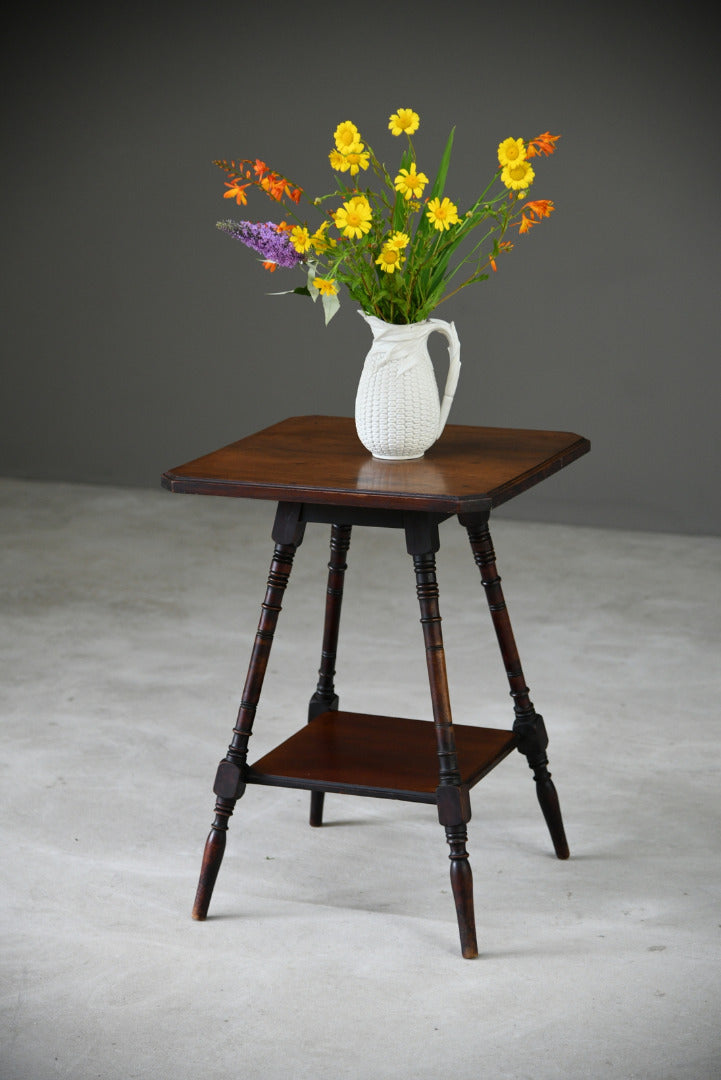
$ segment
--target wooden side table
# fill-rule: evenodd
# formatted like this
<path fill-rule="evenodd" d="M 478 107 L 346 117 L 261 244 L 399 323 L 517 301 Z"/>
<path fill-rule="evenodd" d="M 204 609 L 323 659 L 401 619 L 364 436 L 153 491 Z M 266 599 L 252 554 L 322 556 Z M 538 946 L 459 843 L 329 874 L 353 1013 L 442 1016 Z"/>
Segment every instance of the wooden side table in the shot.
<path fill-rule="evenodd" d="M 258 627 L 232 739 L 215 777 L 215 816 L 205 848 L 193 917 L 205 920 L 225 847 L 228 820 L 248 784 L 307 789 L 311 794 L 311 825 L 321 826 L 325 791 L 435 804 L 450 848 L 451 876 L 463 957 L 477 957 L 471 869 L 466 848 L 471 788 L 516 748 L 525 755 L 533 772 L 538 798 L 558 857 L 565 860 L 569 853 L 556 791 L 548 769 L 546 728 L 529 697 L 504 598 L 488 525 L 491 510 L 568 465 L 590 449 L 589 441 L 573 433 L 460 426 L 450 426 L 422 460 L 389 463 L 371 458 L 357 439 L 352 418 L 308 416 L 291 418 L 163 474 L 162 484 L 172 492 L 274 500 L 278 504 L 272 535 L 275 545 Z M 342 712 L 334 681 L 344 578 L 353 525 L 400 528 L 413 561 L 430 685 L 433 721 Z M 439 545 L 439 524 L 453 515 L 465 527 L 484 588 L 509 683 L 515 717 L 511 731 L 453 724 L 444 655 L 435 560 Z M 308 721 L 297 733 L 250 766 L 247 751 L 283 597 L 296 552 L 308 523 L 331 524 L 329 571 L 319 679 L 309 704 Z"/>

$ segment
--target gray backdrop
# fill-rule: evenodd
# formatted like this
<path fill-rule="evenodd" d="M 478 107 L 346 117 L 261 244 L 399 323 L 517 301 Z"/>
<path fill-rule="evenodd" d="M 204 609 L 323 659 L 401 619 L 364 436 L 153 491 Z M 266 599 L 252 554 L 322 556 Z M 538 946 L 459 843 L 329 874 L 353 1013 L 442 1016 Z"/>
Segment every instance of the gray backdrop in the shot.
<path fill-rule="evenodd" d="M 295 274 L 267 276 L 248 252 L 213 228 L 223 215 L 267 219 L 277 208 L 257 195 L 243 211 L 221 198 L 224 177 L 211 163 L 215 157 L 261 157 L 314 193 L 330 189 L 329 151 L 336 123 L 351 118 L 393 168 L 401 144 L 385 130 L 389 113 L 412 106 L 423 120 L 415 140 L 422 169 L 433 171 L 451 124 L 458 128 L 448 192 L 467 203 L 492 168 L 498 140 L 550 130 L 564 134 L 556 156 L 540 163 L 533 196 L 553 198 L 558 211 L 518 244 L 493 279 L 462 294 L 437 312 L 457 323 L 464 365 L 451 422 L 573 430 L 592 439 L 592 454 L 507 508 L 507 515 L 634 528 L 719 533 L 718 467 L 719 313 L 716 252 L 719 229 L 718 69 L 712 33 L 689 4 L 499 3 L 447 1 L 438 5 L 317 3 L 306 4 L 121 5 L 100 11 L 85 5 L 31 6 L 10 25 L 4 94 L 3 377 L 0 473 L 10 476 L 156 486 L 162 470 L 291 414 L 352 413 L 355 388 L 370 336 L 348 300 L 327 330 L 318 307 L 299 297 L 270 297 L 266 290 L 297 285 Z"/>

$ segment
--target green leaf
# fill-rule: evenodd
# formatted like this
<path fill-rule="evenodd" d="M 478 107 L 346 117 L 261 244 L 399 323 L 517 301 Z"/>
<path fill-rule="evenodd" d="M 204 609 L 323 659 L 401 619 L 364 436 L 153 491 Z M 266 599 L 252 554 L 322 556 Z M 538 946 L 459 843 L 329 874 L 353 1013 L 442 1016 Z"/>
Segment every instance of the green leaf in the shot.
<path fill-rule="evenodd" d="M 444 189 L 450 162 L 455 132 L 455 126 L 451 130 L 441 161 L 439 168 L 430 196 L 431 199 L 442 196 Z"/>
<path fill-rule="evenodd" d="M 308 296 L 312 295 L 308 288 L 305 285 L 294 289 L 268 293 L 267 295 L 274 296 L 290 295 L 294 294 Z"/>
<path fill-rule="evenodd" d="M 307 292 L 315 304 L 320 294 L 319 290 L 314 286 L 314 280 L 317 271 L 317 267 L 315 263 L 309 260 L 307 264 Z"/>
<path fill-rule="evenodd" d="M 340 302 L 337 295 L 330 295 L 322 294 L 321 299 L 324 311 L 325 325 L 327 326 L 340 307 Z"/>
<path fill-rule="evenodd" d="M 431 191 L 428 201 L 434 198 L 441 198 L 444 190 L 452 152 L 455 131 L 455 127 L 451 129 Z M 417 236 L 425 237 L 433 227 L 431 222 L 428 219 L 424 211 L 418 224 L 417 229 Z"/>
<path fill-rule="evenodd" d="M 401 230 L 405 217 L 405 209 L 404 204 L 406 200 L 402 192 L 397 192 L 395 201 L 392 224 L 392 232 L 402 231 Z M 402 156 L 399 169 L 409 169 L 413 159 L 410 149 L 406 149 L 405 153 Z"/>
<path fill-rule="evenodd" d="M 307 284 L 304 286 L 300 286 L 293 289 L 270 293 L 266 295 L 289 295 L 294 294 L 308 296 L 315 302 L 320 294 L 313 284 L 313 280 L 316 274 L 317 268 L 315 263 L 309 260 L 306 264 L 307 276 Z"/>

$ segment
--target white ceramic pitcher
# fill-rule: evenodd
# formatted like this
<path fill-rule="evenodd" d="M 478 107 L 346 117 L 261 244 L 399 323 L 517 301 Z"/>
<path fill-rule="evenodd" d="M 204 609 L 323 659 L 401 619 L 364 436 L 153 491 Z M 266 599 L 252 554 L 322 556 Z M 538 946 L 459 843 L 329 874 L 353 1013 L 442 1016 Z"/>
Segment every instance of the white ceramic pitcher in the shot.
<path fill-rule="evenodd" d="M 373 343 L 366 357 L 357 392 L 355 407 L 355 421 L 359 439 L 374 457 L 389 460 L 404 460 L 422 457 L 427 449 L 438 439 L 446 423 L 457 385 L 460 368 L 460 344 L 454 324 L 431 318 L 421 322 L 408 324 L 391 324 L 360 311 L 373 332 Z M 443 397 L 441 402 L 426 339 L 435 331 L 442 333 L 448 341 L 449 367 Z"/>

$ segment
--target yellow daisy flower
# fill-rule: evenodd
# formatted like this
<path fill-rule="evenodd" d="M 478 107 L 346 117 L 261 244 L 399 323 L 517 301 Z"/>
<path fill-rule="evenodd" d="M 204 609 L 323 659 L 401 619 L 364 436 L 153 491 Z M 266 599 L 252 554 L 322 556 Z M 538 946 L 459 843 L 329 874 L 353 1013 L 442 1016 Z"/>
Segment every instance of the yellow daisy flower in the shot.
<path fill-rule="evenodd" d="M 515 139 L 509 137 L 500 143 L 498 147 L 498 158 L 499 164 L 503 167 L 508 165 L 512 165 L 525 160 L 527 156 L 527 150 L 522 139 Z"/>
<path fill-rule="evenodd" d="M 436 229 L 440 231 L 447 230 L 450 226 L 459 222 L 457 206 L 445 196 L 442 201 L 438 198 L 433 199 L 428 203 L 428 207 L 426 215 Z"/>
<path fill-rule="evenodd" d="M 327 229 L 330 223 L 325 221 L 321 225 L 311 237 L 311 243 L 313 248 L 317 254 L 321 255 L 335 245 L 336 241 L 330 238 L 325 235 Z"/>
<path fill-rule="evenodd" d="M 335 149 L 330 152 L 329 157 L 331 168 L 335 171 L 343 171 L 346 166 L 345 163 L 345 156 L 340 150 Z"/>
<path fill-rule="evenodd" d="M 357 128 L 350 120 L 339 124 L 334 133 L 335 144 L 337 149 L 341 151 L 347 150 L 355 143 L 360 142 L 360 136 Z"/>
<path fill-rule="evenodd" d="M 401 251 L 405 249 L 410 243 L 410 237 L 406 234 L 402 232 L 394 232 L 388 241 L 386 242 L 387 246 L 394 247 L 396 250 Z"/>
<path fill-rule="evenodd" d="M 401 169 L 394 181 L 395 189 L 403 194 L 405 199 L 409 200 L 413 197 L 420 198 L 424 188 L 428 181 L 428 177 L 423 173 L 417 173 L 415 163 L 411 163 L 409 169 Z"/>
<path fill-rule="evenodd" d="M 369 166 L 369 152 L 364 150 L 364 146 L 361 142 L 353 146 L 350 151 L 344 151 L 342 155 L 344 162 L 339 171 L 345 171 L 349 170 L 352 176 L 357 175 L 360 169 L 367 170 Z"/>
<path fill-rule="evenodd" d="M 306 227 L 294 226 L 290 234 L 290 240 L 294 248 L 299 254 L 303 254 L 309 250 L 311 246 L 311 237 L 309 231 Z"/>
<path fill-rule="evenodd" d="M 395 136 L 401 136 L 404 132 L 409 135 L 413 134 L 419 127 L 419 115 L 410 109 L 404 108 L 391 115 L 388 126 L 391 132 Z"/>
<path fill-rule="evenodd" d="M 514 190 L 521 190 L 526 188 L 531 184 L 535 177 L 534 170 L 527 161 L 523 160 L 513 164 L 507 164 L 503 169 L 501 175 L 501 179 L 507 188 Z"/>
<path fill-rule="evenodd" d="M 394 273 L 396 269 L 400 269 L 401 265 L 404 260 L 398 248 L 387 242 L 383 247 L 379 256 L 375 261 L 383 271 L 390 274 Z"/>
<path fill-rule="evenodd" d="M 321 294 L 330 296 L 337 295 L 338 291 L 337 285 L 334 279 L 326 279 L 315 277 L 313 280 L 313 284 Z"/>
<path fill-rule="evenodd" d="M 332 215 L 336 226 L 345 238 L 361 238 L 370 231 L 372 212 L 367 199 L 360 195 L 349 200 Z"/>

